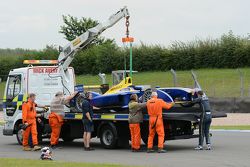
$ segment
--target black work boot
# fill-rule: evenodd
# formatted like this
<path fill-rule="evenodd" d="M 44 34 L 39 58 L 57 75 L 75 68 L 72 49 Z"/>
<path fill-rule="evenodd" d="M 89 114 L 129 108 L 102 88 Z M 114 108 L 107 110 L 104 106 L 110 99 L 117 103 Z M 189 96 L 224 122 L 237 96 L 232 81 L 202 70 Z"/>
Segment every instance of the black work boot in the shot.
<path fill-rule="evenodd" d="M 85 149 L 83 150 L 87 151 L 91 151 L 96 150 L 94 148 L 90 147 L 85 147 Z"/>
<path fill-rule="evenodd" d="M 158 153 L 166 153 L 167 151 L 162 148 L 158 148 Z"/>
<path fill-rule="evenodd" d="M 148 148 L 147 151 L 147 153 L 154 153 L 156 151 L 151 148 Z"/>

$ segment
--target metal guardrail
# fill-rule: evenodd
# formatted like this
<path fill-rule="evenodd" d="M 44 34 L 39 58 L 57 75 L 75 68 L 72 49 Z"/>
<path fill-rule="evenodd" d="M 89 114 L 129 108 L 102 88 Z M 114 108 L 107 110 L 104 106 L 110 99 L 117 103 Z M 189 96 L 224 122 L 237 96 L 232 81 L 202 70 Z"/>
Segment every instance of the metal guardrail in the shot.
<path fill-rule="evenodd" d="M 248 97 L 250 97 L 250 70 L 248 69 L 224 69 L 222 70 L 218 69 L 210 70 L 210 68 L 207 72 L 205 69 L 201 70 L 191 71 L 191 77 L 189 72 L 183 71 L 176 71 L 173 69 L 171 69 L 170 72 L 173 77 L 172 84 L 173 82 L 173 86 L 195 88 L 202 88 L 206 94 L 210 97 L 222 98 L 235 97 L 235 98 L 239 97 L 243 98 Z"/>

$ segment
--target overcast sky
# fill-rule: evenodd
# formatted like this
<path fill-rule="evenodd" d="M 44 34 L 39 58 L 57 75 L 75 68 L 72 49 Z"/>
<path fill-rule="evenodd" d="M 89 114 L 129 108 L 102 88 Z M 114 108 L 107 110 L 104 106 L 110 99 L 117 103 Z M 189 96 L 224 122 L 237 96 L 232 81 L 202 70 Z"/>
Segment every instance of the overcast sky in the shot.
<path fill-rule="evenodd" d="M 205 38 L 209 37 L 216 38 L 231 30 L 238 35 L 247 35 L 250 31 L 250 1 L 248 0 L 1 0 L 0 7 L 0 48 L 22 48 L 43 49 L 47 44 L 64 45 L 67 43 L 63 35 L 58 33 L 59 29 L 62 24 L 62 15 L 69 14 L 78 17 L 90 17 L 101 22 L 106 20 L 109 16 L 117 11 L 123 6 L 127 5 L 131 15 L 130 22 L 131 36 L 135 37 L 135 44 L 139 44 L 141 41 L 147 44 L 158 44 L 166 46 L 175 40 L 188 41 L 198 38 Z M 122 45 L 121 39 L 125 34 L 125 20 L 121 20 L 119 23 L 104 32 L 102 36 L 109 38 L 114 38 L 119 45 Z"/>

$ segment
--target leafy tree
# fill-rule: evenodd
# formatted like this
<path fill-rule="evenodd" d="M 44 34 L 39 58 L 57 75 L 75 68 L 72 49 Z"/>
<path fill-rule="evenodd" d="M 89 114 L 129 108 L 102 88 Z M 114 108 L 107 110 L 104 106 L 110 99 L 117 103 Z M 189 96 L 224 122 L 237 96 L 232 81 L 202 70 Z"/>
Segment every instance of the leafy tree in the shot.
<path fill-rule="evenodd" d="M 64 34 L 65 38 L 66 39 L 70 41 L 74 40 L 77 36 L 79 36 L 85 32 L 89 29 L 93 27 L 94 27 L 99 24 L 98 21 L 94 20 L 90 18 L 87 18 L 83 17 L 79 19 L 76 17 L 69 15 L 62 15 L 63 19 L 64 25 L 63 24 L 60 28 L 59 34 L 60 33 Z M 95 44 L 100 44 L 106 41 L 105 40 L 103 37 L 99 37 L 92 43 Z"/>

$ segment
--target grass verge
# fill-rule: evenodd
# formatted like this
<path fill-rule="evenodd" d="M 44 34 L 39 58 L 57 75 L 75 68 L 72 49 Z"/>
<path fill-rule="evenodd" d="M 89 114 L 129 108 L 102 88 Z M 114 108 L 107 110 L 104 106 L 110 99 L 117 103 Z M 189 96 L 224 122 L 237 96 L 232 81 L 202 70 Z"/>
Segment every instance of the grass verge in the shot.
<path fill-rule="evenodd" d="M 241 97 L 241 82 L 240 78 L 239 73 L 236 69 L 197 69 L 195 71 L 201 86 L 209 97 Z M 169 87 L 173 86 L 173 78 L 172 74 L 168 71 L 164 72 L 158 71 L 154 71 L 150 72 L 138 72 L 133 75 L 133 85 L 151 85 L 152 87 L 156 86 L 165 87 Z M 194 83 L 190 71 L 177 71 L 177 86 L 184 87 L 193 87 Z M 100 78 L 96 75 L 77 75 L 76 78 L 76 84 L 92 85 L 101 84 Z M 250 82 L 250 68 L 242 68 L 241 70 L 244 76 L 243 82 L 244 88 L 243 87 L 244 92 L 244 96 L 248 96 L 249 91 L 247 86 Z M 0 99 L 2 98 L 6 82 L 0 82 Z M 106 74 L 107 80 L 111 87 L 112 79 L 110 74 Z"/>
<path fill-rule="evenodd" d="M 47 161 L 37 160 L 23 159 L 5 158 L 0 158 L 0 163 L 2 167 L 8 166 L 9 167 L 24 167 L 22 166 L 29 167 L 45 167 L 43 166 L 50 167 L 87 167 L 122 167 L 126 167 L 122 165 L 104 164 L 88 163 L 66 162 L 58 161 Z"/>

